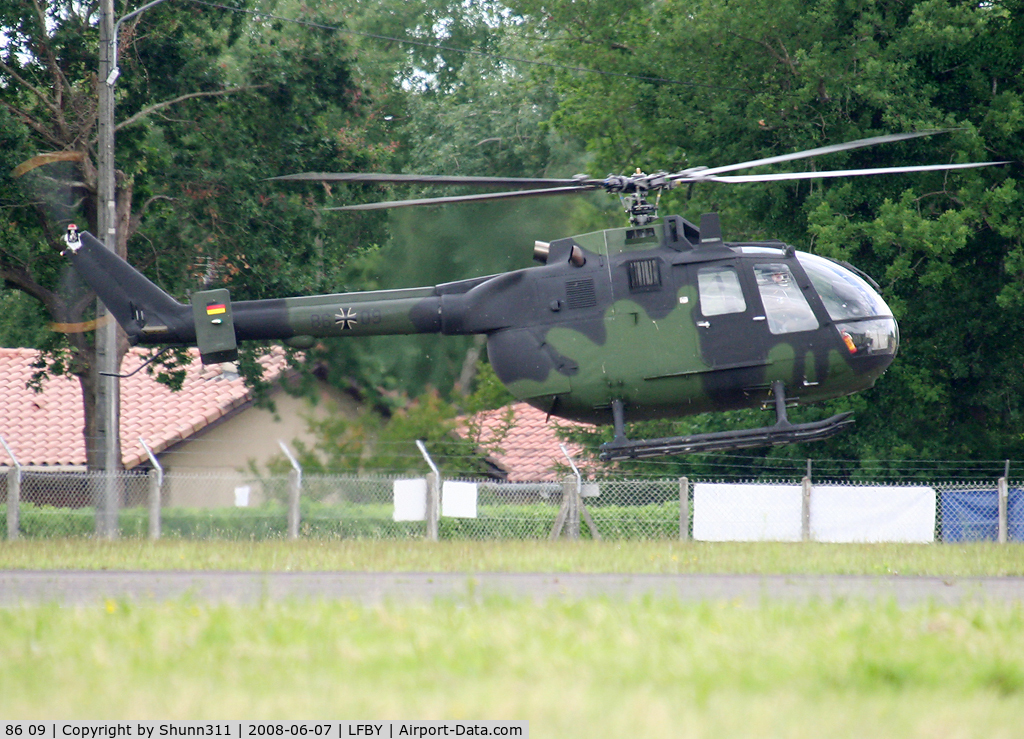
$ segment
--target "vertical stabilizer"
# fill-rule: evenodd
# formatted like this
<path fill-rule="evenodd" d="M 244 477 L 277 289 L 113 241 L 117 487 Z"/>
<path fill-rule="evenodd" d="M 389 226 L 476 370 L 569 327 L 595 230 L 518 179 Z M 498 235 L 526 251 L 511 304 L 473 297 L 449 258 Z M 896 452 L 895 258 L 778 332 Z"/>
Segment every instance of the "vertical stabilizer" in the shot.
<path fill-rule="evenodd" d="M 181 304 L 112 252 L 90 234 L 83 231 L 78 242 L 70 245 L 64 252 L 77 272 L 97 295 L 124 330 L 133 344 L 144 338 L 150 343 L 195 343 L 195 329 L 190 306 Z"/>

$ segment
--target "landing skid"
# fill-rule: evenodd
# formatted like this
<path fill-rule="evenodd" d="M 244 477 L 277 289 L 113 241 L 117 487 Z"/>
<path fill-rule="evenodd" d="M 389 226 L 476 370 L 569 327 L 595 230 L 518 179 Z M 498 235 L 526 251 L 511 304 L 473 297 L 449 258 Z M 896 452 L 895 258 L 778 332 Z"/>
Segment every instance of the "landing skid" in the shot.
<path fill-rule="evenodd" d="M 600 456 L 601 461 L 612 461 L 715 451 L 724 451 L 820 440 L 830 437 L 853 423 L 852 413 L 842 413 L 820 421 L 800 424 L 791 424 L 786 417 L 785 401 L 781 382 L 773 385 L 776 401 L 777 424 L 767 427 L 634 441 L 626 440 L 623 430 L 624 424 L 621 403 L 613 407 L 615 419 L 616 439 L 601 446 Z"/>

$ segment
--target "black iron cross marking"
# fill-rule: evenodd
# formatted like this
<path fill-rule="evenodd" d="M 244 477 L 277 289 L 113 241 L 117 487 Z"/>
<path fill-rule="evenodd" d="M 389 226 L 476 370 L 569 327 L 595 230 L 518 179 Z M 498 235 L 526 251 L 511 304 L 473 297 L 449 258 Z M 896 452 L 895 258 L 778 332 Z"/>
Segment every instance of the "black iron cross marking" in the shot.
<path fill-rule="evenodd" d="M 351 329 L 358 323 L 357 314 L 352 308 L 340 308 L 338 313 L 335 317 L 335 321 L 336 325 L 340 325 L 343 330 Z"/>

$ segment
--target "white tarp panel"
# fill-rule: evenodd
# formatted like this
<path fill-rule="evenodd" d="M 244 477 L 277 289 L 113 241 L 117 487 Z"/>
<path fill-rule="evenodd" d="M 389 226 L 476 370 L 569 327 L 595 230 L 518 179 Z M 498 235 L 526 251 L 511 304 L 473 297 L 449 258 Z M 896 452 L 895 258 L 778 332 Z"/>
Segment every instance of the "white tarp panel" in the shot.
<path fill-rule="evenodd" d="M 393 521 L 421 521 L 426 520 L 427 501 L 427 480 L 421 479 L 400 479 L 393 482 L 394 511 L 393 516 Z"/>
<path fill-rule="evenodd" d="M 813 487 L 811 501 L 811 536 L 813 540 L 823 542 L 934 542 L 936 507 L 936 494 L 934 488 L 922 486 L 841 486 L 817 485 Z"/>
<path fill-rule="evenodd" d="M 478 487 L 477 483 L 467 482 L 444 481 L 442 491 L 442 516 L 460 518 L 477 518 L 477 509 Z"/>
<path fill-rule="evenodd" d="M 802 487 L 798 485 L 728 484 L 695 483 L 694 488 L 694 510 L 693 539 L 707 541 L 801 541 Z"/>

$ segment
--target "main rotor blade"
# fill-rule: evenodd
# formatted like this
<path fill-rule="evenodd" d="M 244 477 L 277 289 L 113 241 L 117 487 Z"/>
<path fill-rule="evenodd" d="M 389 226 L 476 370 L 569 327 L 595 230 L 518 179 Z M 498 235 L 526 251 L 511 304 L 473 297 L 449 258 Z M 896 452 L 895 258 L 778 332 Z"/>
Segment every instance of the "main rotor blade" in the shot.
<path fill-rule="evenodd" d="M 563 187 L 468 195 L 381 202 L 324 208 L 328 211 L 364 211 L 425 205 L 433 205 L 462 202 L 497 200 L 539 196 L 568 194 L 592 191 L 599 188 L 594 185 L 579 185 L 570 187 Z"/>
<path fill-rule="evenodd" d="M 950 132 L 956 129 L 935 129 L 923 131 L 897 134 L 889 134 L 841 143 L 798 152 L 700 170 L 699 176 L 713 175 L 758 166 L 778 163 L 819 156 L 832 153 L 877 145 L 881 144 Z M 689 181 L 691 173 L 685 170 L 669 177 L 685 181 Z"/>
<path fill-rule="evenodd" d="M 268 181 L 310 181 L 343 182 L 394 183 L 438 185 L 501 186 L 529 188 L 549 188 L 563 186 L 574 186 L 582 183 L 589 184 L 594 181 L 587 179 L 566 179 L 460 176 L 374 173 L 323 173 L 310 172 L 269 178 Z"/>
<path fill-rule="evenodd" d="M 795 180 L 852 176 L 864 176 L 915 172 L 951 170 L 994 166 L 1010 163 L 1005 161 L 993 162 L 934 165 L 920 165 L 863 169 L 810 172 L 780 173 L 757 175 L 737 175 L 701 177 L 696 177 L 691 181 L 698 181 L 705 180 L 714 182 L 741 183 Z"/>

